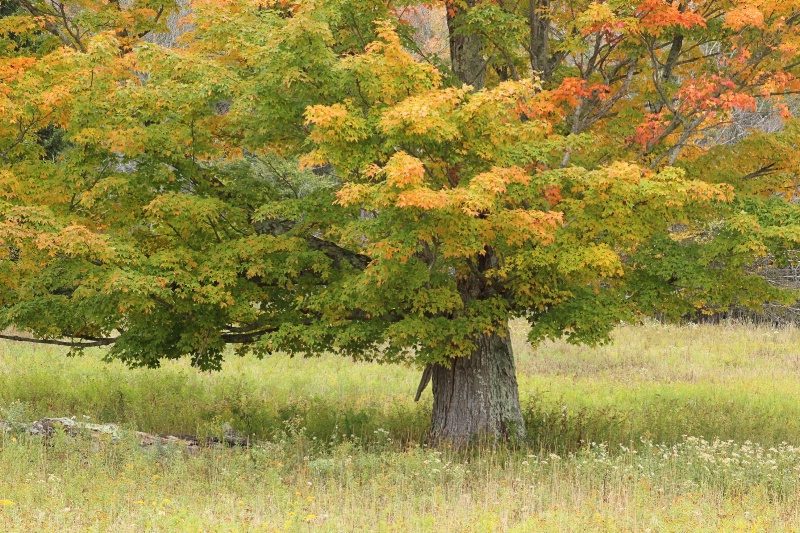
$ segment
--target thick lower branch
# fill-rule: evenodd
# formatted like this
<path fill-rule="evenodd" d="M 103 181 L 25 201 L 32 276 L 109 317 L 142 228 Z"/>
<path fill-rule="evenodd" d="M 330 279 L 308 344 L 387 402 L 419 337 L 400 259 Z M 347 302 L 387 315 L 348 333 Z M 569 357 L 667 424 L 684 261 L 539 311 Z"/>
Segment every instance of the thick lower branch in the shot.
<path fill-rule="evenodd" d="M 358 270 L 365 270 L 372 258 L 362 254 L 348 250 L 332 242 L 313 236 L 305 236 L 308 246 L 313 250 L 321 252 L 337 263 L 346 262 Z M 263 235 L 268 234 L 277 236 L 290 232 L 295 226 L 294 221 L 284 220 L 268 219 L 254 224 L 256 232 Z"/>
<path fill-rule="evenodd" d="M 119 337 L 107 338 L 81 337 L 82 341 L 72 341 L 53 339 L 40 339 L 15 335 L 0 334 L 0 339 L 10 340 L 17 342 L 23 342 L 48 345 L 86 348 L 87 347 L 98 347 L 111 345 L 115 343 Z"/>

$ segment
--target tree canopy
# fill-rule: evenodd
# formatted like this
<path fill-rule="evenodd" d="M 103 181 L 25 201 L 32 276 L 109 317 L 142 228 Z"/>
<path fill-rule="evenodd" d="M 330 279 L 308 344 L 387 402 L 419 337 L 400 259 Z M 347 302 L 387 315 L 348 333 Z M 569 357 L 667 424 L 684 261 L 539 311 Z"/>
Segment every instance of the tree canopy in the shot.
<path fill-rule="evenodd" d="M 576 342 L 602 342 L 617 323 L 649 316 L 677 319 L 690 313 L 792 298 L 763 280 L 750 265 L 769 253 L 782 262 L 800 239 L 797 180 L 800 125 L 793 115 L 800 65 L 800 1 L 748 0 L 597 2 L 562 0 L 503 1 L 457 0 L 428 4 L 360 0 L 129 0 L 17 0 L 3 3 L 0 29 L 0 326 L 26 332 L 4 335 L 82 347 L 109 345 L 108 356 L 135 366 L 157 366 L 161 359 L 188 356 L 201 368 L 219 368 L 226 343 L 260 355 L 274 351 L 310 355 L 333 351 L 360 359 L 445 364 L 474 351 L 480 335 L 503 334 L 511 316 L 531 322 L 530 341 L 565 336 Z"/>

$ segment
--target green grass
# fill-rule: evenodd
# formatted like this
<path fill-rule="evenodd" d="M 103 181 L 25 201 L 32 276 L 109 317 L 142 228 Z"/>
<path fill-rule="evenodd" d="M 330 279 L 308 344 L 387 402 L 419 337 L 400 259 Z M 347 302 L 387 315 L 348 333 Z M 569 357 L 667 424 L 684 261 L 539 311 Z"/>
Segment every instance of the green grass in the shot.
<path fill-rule="evenodd" d="M 658 325 L 619 328 L 613 344 L 595 349 L 548 342 L 534 352 L 524 344 L 524 327 L 514 324 L 514 339 L 529 441 L 522 449 L 484 449 L 466 454 L 425 448 L 423 441 L 430 411 L 430 391 L 419 405 L 412 401 L 420 373 L 415 368 L 359 363 L 328 355 L 313 359 L 231 358 L 220 373 L 201 373 L 178 361 L 158 370 L 132 370 L 99 361 L 103 353 L 94 351 L 81 358 L 66 358 L 61 350 L 15 344 L 0 344 L 0 418 L 22 420 L 69 415 L 151 432 L 215 434 L 225 422 L 263 442 L 249 450 L 207 449 L 194 456 L 172 448 L 140 449 L 134 441 L 110 442 L 59 436 L 46 445 L 34 437 L 8 433 L 0 438 L 0 531 L 332 531 L 785 531 L 800 527 L 800 331 L 734 326 L 665 327 Z"/>

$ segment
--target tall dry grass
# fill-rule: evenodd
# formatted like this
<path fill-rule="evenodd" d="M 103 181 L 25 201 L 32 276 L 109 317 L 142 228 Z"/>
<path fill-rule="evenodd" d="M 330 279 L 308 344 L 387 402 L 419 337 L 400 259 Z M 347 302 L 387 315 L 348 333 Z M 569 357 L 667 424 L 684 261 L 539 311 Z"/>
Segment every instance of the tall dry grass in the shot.
<path fill-rule="evenodd" d="M 419 374 L 418 369 L 351 362 L 331 355 L 310 359 L 231 359 L 217 375 L 198 372 L 178 361 L 158 371 L 134 370 L 100 362 L 99 351 L 71 360 L 58 350 L 0 344 L 0 418 L 23 421 L 46 416 L 72 415 L 148 431 L 214 434 L 227 422 L 263 441 L 250 449 L 207 449 L 194 456 L 175 448 L 140 449 L 135 441 L 109 442 L 59 436 L 47 443 L 21 433 L 6 433 L 0 439 L 0 531 L 484 531 L 795 531 L 800 529 L 800 349 L 800 332 L 740 326 L 665 327 L 658 325 L 619 328 L 613 344 L 593 349 L 548 342 L 534 351 L 524 344 L 524 326 L 514 324 L 514 340 L 530 441 L 521 449 L 485 448 L 465 453 L 428 449 L 423 442 L 431 398 L 417 405 L 411 400 Z"/>

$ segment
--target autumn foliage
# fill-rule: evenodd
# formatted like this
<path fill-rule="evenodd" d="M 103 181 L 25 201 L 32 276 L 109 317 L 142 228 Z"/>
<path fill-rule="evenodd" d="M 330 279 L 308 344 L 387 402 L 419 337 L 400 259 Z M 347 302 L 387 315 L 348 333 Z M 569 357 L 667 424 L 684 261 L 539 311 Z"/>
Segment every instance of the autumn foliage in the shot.
<path fill-rule="evenodd" d="M 260 354 L 274 351 L 307 354 L 335 351 L 358 358 L 441 363 L 472 352 L 478 334 L 502 333 L 510 316 L 532 321 L 531 341 L 565 335 L 577 342 L 601 342 L 617 323 L 654 315 L 671 318 L 790 297 L 763 281 L 750 266 L 769 253 L 781 262 L 800 239 L 800 211 L 796 208 L 799 128 L 793 116 L 800 64 L 800 2 L 766 0 L 455 2 L 412 5 L 370 0 L 196 0 L 187 5 L 158 0 L 126 2 L 22 0 L 3 3 L 0 37 L 0 322 L 23 335 L 81 346 L 110 345 L 109 357 L 154 367 L 160 359 L 187 356 L 204 369 L 219 367 L 226 343 Z M 479 41 L 485 63 L 473 86 L 461 82 L 440 50 L 446 28 Z"/>

